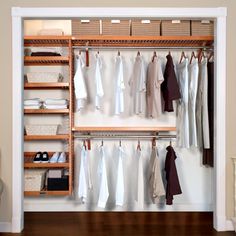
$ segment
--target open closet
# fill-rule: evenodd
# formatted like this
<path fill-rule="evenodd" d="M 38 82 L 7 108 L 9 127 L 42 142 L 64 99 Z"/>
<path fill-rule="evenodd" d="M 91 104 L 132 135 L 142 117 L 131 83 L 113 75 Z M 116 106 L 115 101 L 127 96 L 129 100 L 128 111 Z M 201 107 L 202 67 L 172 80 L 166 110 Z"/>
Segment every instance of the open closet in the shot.
<path fill-rule="evenodd" d="M 24 117 L 25 133 L 24 137 L 25 211 L 66 211 L 107 210 L 194 211 L 213 211 L 212 181 L 213 153 L 202 149 L 204 145 L 212 150 L 213 142 L 213 113 L 213 80 L 207 80 L 212 74 L 214 42 L 214 23 L 207 19 L 171 20 L 146 18 L 136 19 L 131 17 L 126 19 L 94 18 L 79 19 L 51 20 L 26 20 L 24 24 L 25 29 L 24 44 Z M 167 149 L 174 148 L 177 157 L 175 162 L 181 188 L 171 204 L 166 205 L 165 192 L 157 203 L 150 201 L 150 161 L 153 149 L 158 153 L 160 175 L 166 193 L 168 181 L 165 170 Z M 101 186 L 98 172 L 104 167 L 106 171 L 106 189 L 108 195 L 105 203 L 98 205 Z M 137 188 L 143 186 L 141 207 L 135 203 Z M 117 187 L 120 183 L 122 187 L 122 204 L 116 204 Z M 142 185 L 140 181 L 138 171 L 140 164 L 137 149 L 142 153 Z M 89 166 L 92 185 L 87 184 L 86 170 L 80 166 Z M 82 183 L 86 183 L 87 193 L 80 193 Z M 86 181 L 81 183 L 81 171 L 85 172 Z M 122 155 L 122 175 L 119 175 L 120 165 L 119 159 Z M 203 144 L 199 143 L 198 127 L 201 131 L 200 139 Z M 101 158 L 105 158 L 105 168 L 102 164 Z M 83 203 L 85 194 L 87 204 Z"/>

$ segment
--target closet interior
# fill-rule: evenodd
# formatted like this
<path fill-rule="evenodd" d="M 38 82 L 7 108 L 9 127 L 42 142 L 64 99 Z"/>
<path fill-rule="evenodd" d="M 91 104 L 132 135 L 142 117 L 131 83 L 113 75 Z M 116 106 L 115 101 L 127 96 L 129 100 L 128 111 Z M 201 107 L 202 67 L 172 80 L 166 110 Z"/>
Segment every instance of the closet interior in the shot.
<path fill-rule="evenodd" d="M 187 67 L 190 68 L 193 63 L 199 63 L 206 58 L 212 61 L 214 42 L 213 22 L 204 19 L 199 20 L 121 19 L 109 19 L 65 19 L 67 23 L 61 24 L 62 20 L 25 20 L 24 53 L 24 72 L 25 76 L 24 91 L 24 117 L 25 133 L 24 137 L 25 145 L 24 157 L 25 179 L 25 189 L 24 194 L 27 201 L 34 205 L 34 199 L 40 199 L 49 196 L 57 202 L 56 196 L 60 196 L 70 202 L 77 191 L 81 168 L 82 156 L 78 158 L 82 149 L 91 150 L 90 159 L 96 159 L 100 154 L 100 147 L 108 145 L 110 149 L 124 145 L 127 152 L 141 146 L 140 150 L 144 150 L 146 159 L 154 145 L 161 149 L 159 153 L 162 158 L 160 165 L 162 170 L 167 146 L 176 147 L 177 157 L 182 156 L 181 163 L 181 168 L 186 168 L 182 162 L 191 163 L 192 167 L 180 177 L 180 181 L 184 178 L 182 191 L 196 183 L 198 189 L 204 187 L 201 193 L 188 193 L 185 199 L 190 199 L 194 194 L 202 200 L 205 194 L 211 187 L 211 170 L 202 165 L 203 148 L 196 145 L 185 145 L 183 140 L 178 147 L 179 137 L 184 131 L 178 127 L 179 123 L 184 122 L 184 117 L 179 121 L 178 98 L 173 98 L 173 112 L 163 111 L 166 100 L 161 89 L 159 91 L 161 111 L 155 111 L 162 114 L 149 115 L 146 97 L 138 98 L 134 101 L 131 89 L 132 76 L 141 76 L 134 73 L 140 70 L 146 78 L 149 63 L 153 62 L 156 58 L 160 58 L 160 68 L 165 79 L 166 56 L 172 56 L 177 80 L 183 75 L 177 71 L 178 65 L 188 58 Z M 112 88 L 116 86 L 114 80 L 119 79 L 116 61 L 119 56 L 123 58 L 123 81 L 126 91 L 122 92 L 123 105 L 116 111 L 116 96 L 122 95 Z M 136 58 L 142 56 L 144 72 L 134 66 Z M 99 74 L 103 87 L 99 94 L 95 81 L 96 73 Z M 98 161 L 92 164 L 92 178 L 96 179 Z M 110 185 L 115 182 L 114 177 L 108 170 L 108 183 L 111 177 Z M 101 64 L 100 72 L 97 72 L 96 63 L 99 56 Z M 85 74 L 82 82 L 75 75 L 81 72 Z M 209 193 L 206 202 L 211 207 L 212 197 Z M 133 171 L 130 158 L 129 167 L 124 172 L 128 173 Z M 118 168 L 118 163 L 116 159 L 112 164 L 114 169 Z M 144 175 L 147 171 L 148 158 L 144 165 Z M 197 164 L 196 173 L 187 180 Z M 136 107 L 139 99 L 142 99 L 142 107 Z M 110 156 L 118 156 L 109 150 Z M 181 99 L 185 92 L 180 89 Z M 211 146 L 214 138 L 210 136 Z M 208 96 L 214 96 L 210 93 L 208 87 Z M 187 91 L 187 97 L 193 95 Z M 144 80 L 145 91 L 148 89 Z M 189 133 L 194 131 L 189 127 Z M 78 64 L 81 69 L 78 73 Z M 208 84 L 211 88 L 214 84 Z M 151 86 L 162 86 L 155 84 Z M 123 160 L 129 155 L 126 154 Z"/>

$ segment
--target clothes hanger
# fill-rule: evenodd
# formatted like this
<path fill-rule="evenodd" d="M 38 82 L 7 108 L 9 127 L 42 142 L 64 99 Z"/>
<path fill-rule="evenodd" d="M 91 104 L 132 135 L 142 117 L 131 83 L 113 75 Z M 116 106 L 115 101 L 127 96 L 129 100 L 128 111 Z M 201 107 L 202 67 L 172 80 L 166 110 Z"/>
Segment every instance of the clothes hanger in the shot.
<path fill-rule="evenodd" d="M 86 143 L 85 139 L 84 141 L 83 139 L 83 146 L 85 149 L 86 150 L 87 150 Z"/>
<path fill-rule="evenodd" d="M 118 56 L 120 56 L 120 51 L 118 49 Z"/>
<path fill-rule="evenodd" d="M 152 147 L 153 149 L 156 145 L 156 138 L 153 138 L 152 141 Z"/>
<path fill-rule="evenodd" d="M 181 56 L 179 63 L 181 63 L 184 57 L 186 59 L 187 58 L 184 51 L 182 51 Z"/>
<path fill-rule="evenodd" d="M 141 151 L 140 140 L 138 138 L 137 150 Z"/>
<path fill-rule="evenodd" d="M 197 59 L 195 58 L 197 58 L 194 52 L 194 50 L 191 55 L 190 64 L 192 63 L 193 58 Z"/>
<path fill-rule="evenodd" d="M 139 50 L 137 53 L 137 56 L 140 56 L 141 55 Z"/>
<path fill-rule="evenodd" d="M 102 148 L 104 143 L 102 139 L 101 144 Z"/>
<path fill-rule="evenodd" d="M 121 147 L 121 139 L 119 142 L 119 146 Z"/>
<path fill-rule="evenodd" d="M 202 58 L 206 58 L 205 54 L 203 50 L 202 49 L 199 53 L 199 57 L 197 58 L 199 58 L 199 62 L 203 61 L 202 60 Z"/>
<path fill-rule="evenodd" d="M 172 140 L 170 138 L 170 142 L 169 146 L 173 147 L 172 146 Z"/>
<path fill-rule="evenodd" d="M 171 56 L 171 52 L 169 50 L 168 55 Z"/>
<path fill-rule="evenodd" d="M 155 50 L 153 53 L 152 62 L 153 62 L 155 57 L 157 57 L 157 54 Z"/>
<path fill-rule="evenodd" d="M 214 60 L 214 53 L 215 52 L 211 51 L 208 58 L 208 62 L 213 58 Z"/>

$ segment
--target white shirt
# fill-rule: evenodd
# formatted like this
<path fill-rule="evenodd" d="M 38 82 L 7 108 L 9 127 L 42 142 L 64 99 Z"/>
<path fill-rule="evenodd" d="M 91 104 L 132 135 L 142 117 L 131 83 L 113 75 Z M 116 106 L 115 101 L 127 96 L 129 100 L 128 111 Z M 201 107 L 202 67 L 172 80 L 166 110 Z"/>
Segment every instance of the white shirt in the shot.
<path fill-rule="evenodd" d="M 100 188 L 99 192 L 98 207 L 104 208 L 106 207 L 106 203 L 109 196 L 109 193 L 107 179 L 107 173 L 106 168 L 105 155 L 104 148 L 102 145 L 100 148 L 100 154 L 101 156 L 98 169 L 99 179 L 100 177 Z"/>
<path fill-rule="evenodd" d="M 104 92 L 102 84 L 102 79 L 101 74 L 102 64 L 101 59 L 99 55 L 100 54 L 96 54 L 96 59 L 95 76 L 96 90 L 95 105 L 97 109 L 100 109 L 100 101 L 103 96 L 104 96 Z"/>

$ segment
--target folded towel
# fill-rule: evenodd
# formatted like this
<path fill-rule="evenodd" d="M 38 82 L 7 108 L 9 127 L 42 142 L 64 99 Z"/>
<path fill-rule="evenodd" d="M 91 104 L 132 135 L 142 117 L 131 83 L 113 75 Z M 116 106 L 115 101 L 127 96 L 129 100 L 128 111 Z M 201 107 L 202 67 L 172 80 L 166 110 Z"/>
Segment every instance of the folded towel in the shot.
<path fill-rule="evenodd" d="M 28 106 L 33 105 L 41 105 L 41 102 L 39 98 L 35 98 L 33 99 L 25 99 L 24 101 L 24 105 Z"/>
<path fill-rule="evenodd" d="M 41 107 L 41 105 L 27 105 L 29 106 L 25 105 L 24 108 L 25 109 L 40 109 Z"/>
<path fill-rule="evenodd" d="M 56 52 L 33 52 L 32 51 L 31 56 L 61 56 L 61 54 Z"/>
<path fill-rule="evenodd" d="M 67 105 L 44 105 L 44 108 L 47 109 L 67 109 Z"/>
<path fill-rule="evenodd" d="M 67 105 L 68 103 L 69 102 L 65 99 L 47 99 L 44 101 L 44 105 Z"/>
<path fill-rule="evenodd" d="M 33 52 L 50 52 L 57 53 L 61 52 L 61 49 L 57 47 L 46 47 L 38 48 L 40 47 L 35 47 L 30 49 L 32 53 Z"/>
<path fill-rule="evenodd" d="M 64 33 L 62 29 L 59 29 L 54 28 L 50 29 L 41 29 L 38 33 L 38 35 L 64 35 Z"/>

